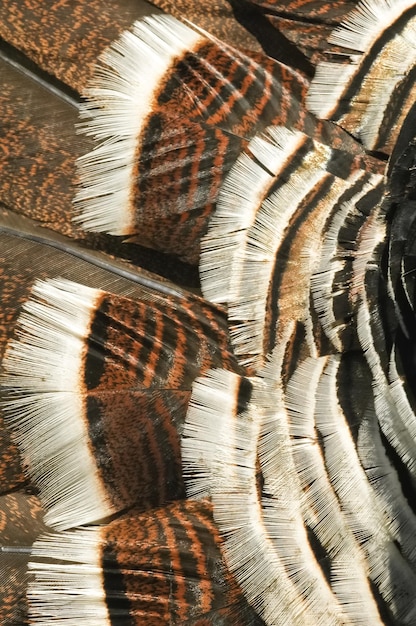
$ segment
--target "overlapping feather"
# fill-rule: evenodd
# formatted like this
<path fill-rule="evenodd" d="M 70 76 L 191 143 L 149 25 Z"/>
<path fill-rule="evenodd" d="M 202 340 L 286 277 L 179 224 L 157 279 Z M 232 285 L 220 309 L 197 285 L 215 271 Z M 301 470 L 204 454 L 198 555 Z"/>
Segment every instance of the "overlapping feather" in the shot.
<path fill-rule="evenodd" d="M 200 268 L 204 300 L 127 264 L 76 245 L 5 213 L 0 225 L 3 307 L 1 325 L 3 411 L 25 463 L 8 484 L 26 489 L 16 513 L 26 536 L 9 538 L 2 523 L 1 572 L 6 581 L 2 615 L 16 620 L 9 597 L 20 597 L 18 616 L 26 620 L 21 600 L 27 580 L 29 621 L 34 624 L 243 624 L 248 625 L 411 624 L 415 623 L 415 379 L 406 345 L 414 348 L 413 225 L 412 157 L 414 2 L 364 1 L 345 18 L 340 3 L 295 3 L 305 21 L 311 10 L 336 29 L 330 39 L 334 52 L 348 47 L 353 61 L 319 66 L 307 102 L 305 75 L 259 54 L 243 54 L 195 27 L 166 16 L 146 18 L 118 40 L 104 56 L 87 93 L 82 130 L 99 144 L 79 162 L 82 185 L 77 200 L 81 225 L 135 237 L 147 245 L 171 251 L 195 263 L 202 237 Z M 388 168 L 332 123 L 321 122 L 304 108 L 306 101 L 317 115 L 330 115 L 371 149 L 390 151 L 397 145 Z M 273 25 L 289 20 L 292 3 L 254 2 Z M 332 112 L 367 66 L 348 113 L 337 117 Z M 53 530 L 31 543 L 44 528 L 39 501 Z M 2 465 L 17 454 L 7 441 L 2 449 Z M 405 107 L 398 113 L 394 103 L 403 92 Z M 373 75 L 386 71 L 380 86 Z M 320 39 L 326 27 L 309 34 Z M 71 62 L 61 75 L 71 77 Z M 22 487 L 25 474 L 34 485 Z M 3 30 L 10 33 L 9 13 Z M 324 111 L 320 100 L 328 88 Z M 376 102 L 383 84 L 382 105 Z"/>

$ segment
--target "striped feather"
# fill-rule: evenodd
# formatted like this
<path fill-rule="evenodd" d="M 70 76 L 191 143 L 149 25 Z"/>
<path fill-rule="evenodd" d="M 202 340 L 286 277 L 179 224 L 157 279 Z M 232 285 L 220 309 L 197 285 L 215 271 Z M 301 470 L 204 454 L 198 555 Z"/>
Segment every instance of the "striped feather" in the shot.
<path fill-rule="evenodd" d="M 377 349 L 375 340 L 383 344 L 382 329 L 376 307 L 371 306 L 367 300 L 361 304 L 358 314 L 357 327 L 359 338 L 373 377 L 373 391 L 376 414 L 383 432 L 390 444 L 396 451 L 409 473 L 411 482 L 415 484 L 415 468 L 414 439 L 409 429 L 412 425 L 401 411 L 396 401 L 397 397 L 394 386 L 390 388 L 383 362 L 387 355 L 386 352 L 380 353 Z M 408 426 L 404 425 L 407 420 Z"/>
<path fill-rule="evenodd" d="M 361 548 L 361 552 L 366 558 L 368 571 L 367 576 L 378 589 L 382 600 L 388 607 L 390 598 L 396 591 L 396 583 L 401 590 L 397 598 L 403 593 L 403 600 L 397 602 L 397 606 L 389 608 L 394 618 L 400 620 L 400 613 L 412 615 L 415 607 L 409 604 L 406 578 L 413 575 L 412 569 L 403 557 L 401 550 L 395 550 L 394 542 L 396 538 L 391 531 L 392 521 L 386 516 L 384 507 L 380 507 L 381 501 L 376 499 L 372 487 L 360 464 L 347 421 L 341 412 L 337 397 L 337 387 L 339 383 L 339 370 L 343 365 L 338 357 L 330 357 L 318 387 L 316 397 L 316 428 L 322 438 L 328 477 L 350 528 Z M 394 586 L 386 573 L 386 561 L 396 573 Z M 365 502 L 365 512 L 361 504 Z"/>
<path fill-rule="evenodd" d="M 43 4 L 10 0 L 0 8 L 2 99 L 5 121 L 0 138 L 6 159 L 0 166 L 0 290 L 1 417 L 0 462 L 0 617 L 6 624 L 218 624 L 279 625 L 411 624 L 415 623 L 415 405 L 415 271 L 413 98 L 414 6 L 404 0 L 372 0 L 350 3 L 301 0 L 203 4 L 179 0 L 173 12 L 189 7 L 202 19 L 196 26 L 162 15 L 145 2 L 116 1 L 104 11 L 101 1 Z M 135 243 L 171 252 L 197 265 L 202 237 L 202 298 L 118 258 L 149 259 Z M 316 112 L 339 123 L 321 121 L 305 108 L 308 78 L 323 54 L 331 30 L 329 57 L 319 65 L 308 103 Z M 182 268 L 155 254 L 160 273 L 186 283 Z M 75 178 L 74 163 L 79 154 L 78 218 L 69 226 Z M 75 136 L 74 123 L 81 88 L 86 94 L 80 138 Z M 237 21 L 223 42 L 204 31 L 221 32 L 233 12 Z M 40 219 L 62 235 L 40 228 L 14 211 Z M 81 226 L 118 234 L 84 235 Z M 242 24 L 276 60 L 262 54 Z M 374 152 L 370 157 L 350 132 Z M 377 150 L 392 153 L 388 164 Z"/>
<path fill-rule="evenodd" d="M 35 544 L 30 569 L 34 576 L 28 592 L 31 605 L 30 617 L 33 623 L 46 625 L 54 621 L 64 624 L 85 624 L 97 626 L 114 624 L 135 625 L 146 623 L 150 625 L 201 625 L 217 623 L 226 626 L 241 622 L 250 626 L 262 626 L 262 622 L 247 604 L 223 562 L 220 551 L 221 540 L 212 519 L 211 504 L 187 501 L 176 503 L 164 508 L 142 513 L 133 510 L 107 525 L 74 530 L 42 536 Z"/>
<path fill-rule="evenodd" d="M 170 252 L 178 251 L 183 258 L 195 263 L 199 254 L 199 240 L 206 230 L 208 219 L 212 214 L 223 179 L 251 137 L 271 123 L 300 129 L 335 145 L 343 144 L 356 158 L 363 157 L 357 144 L 335 126 L 318 121 L 305 110 L 304 103 L 308 83 L 299 73 L 267 57 L 250 57 L 194 27 L 182 23 L 169 16 L 159 16 L 136 23 L 132 31 L 124 34 L 102 57 L 94 79 L 85 93 L 87 100 L 83 108 L 83 132 L 93 136 L 97 143 L 96 148 L 79 160 L 80 189 L 76 197 L 77 223 L 88 229 L 129 236 L 150 246 Z"/>
<path fill-rule="evenodd" d="M 390 153 L 397 140 L 399 132 L 413 106 L 415 96 L 414 81 L 416 18 L 414 2 L 407 0 L 369 0 L 359 4 L 356 10 L 352 11 L 338 28 L 334 30 L 329 39 L 329 43 L 344 48 L 349 61 L 323 61 L 318 67 L 308 98 L 308 107 L 318 116 L 335 121 L 359 139 L 369 150 L 378 150 Z"/>
<path fill-rule="evenodd" d="M 382 177 L 374 175 L 368 184 L 364 171 L 357 168 L 354 160 L 339 167 L 342 160 L 336 150 L 312 140 L 301 133 L 278 127 L 270 127 L 264 136 L 253 138 L 248 147 L 250 153 L 241 156 L 225 181 L 219 197 L 218 207 L 203 241 L 200 266 L 203 293 L 208 299 L 227 305 L 231 336 L 235 350 L 244 365 L 259 367 L 272 349 L 289 320 L 295 320 L 304 324 L 309 353 L 316 356 L 321 348 L 315 339 L 314 320 L 309 308 L 310 290 L 318 302 L 317 311 L 331 340 L 339 347 L 333 328 L 325 319 L 325 307 L 330 308 L 332 301 L 332 285 L 327 287 L 326 302 L 319 281 L 323 273 L 332 271 L 333 263 L 323 242 L 328 222 L 339 219 L 340 211 L 349 209 L 355 217 L 362 205 L 364 215 L 357 219 L 358 229 L 377 217 L 366 215 L 383 193 Z M 344 293 L 350 281 L 352 293 L 363 278 L 363 271 L 357 267 L 360 258 L 367 259 L 368 251 L 359 247 L 355 254 L 348 248 L 343 254 L 337 249 L 337 255 L 352 258 L 351 279 L 345 279 Z M 246 180 L 250 182 L 248 193 L 241 194 Z M 357 237 L 366 243 L 370 236 L 363 234 Z M 349 312 L 344 306 L 344 319 Z M 368 201 L 363 200 L 368 193 Z"/>
<path fill-rule="evenodd" d="M 184 447 L 184 461 L 188 467 L 190 493 L 210 493 L 214 506 L 214 517 L 225 540 L 225 557 L 228 565 L 247 595 L 248 599 L 268 624 L 279 624 L 288 618 L 294 623 L 339 623 L 346 619 L 340 606 L 332 594 L 311 550 L 300 515 L 301 495 L 297 488 L 297 480 L 290 454 L 288 433 L 284 423 L 284 406 L 273 415 L 275 401 L 279 402 L 279 393 L 262 389 L 261 381 L 242 379 L 224 371 L 213 372 L 195 383 L 185 431 Z M 270 436 L 278 446 L 274 451 L 276 459 L 263 459 L 263 453 L 259 451 L 260 439 L 264 441 Z M 263 494 L 259 493 L 256 479 L 257 455 L 260 465 L 267 464 Z M 204 446 L 203 456 L 193 450 L 203 442 Z M 273 460 L 278 466 L 270 478 L 270 464 Z M 306 597 L 301 591 L 306 588 L 310 589 Z M 207 423 L 207 415 L 211 416 L 209 427 Z"/>
<path fill-rule="evenodd" d="M 79 114 L 80 96 L 64 85 L 51 83 L 43 76 L 37 74 L 36 69 L 26 67 L 27 60 L 18 56 L 15 50 L 6 48 L 4 52 L 0 50 L 0 72 L 2 83 L 0 103 L 6 122 L 0 127 L 0 140 L 2 148 L 2 158 L 0 166 L 1 203 L 8 209 L 37 221 L 46 227 L 78 241 L 91 248 L 108 252 L 127 259 L 144 268 L 165 275 L 172 271 L 171 278 L 182 284 L 195 284 L 196 271 L 177 261 L 174 266 L 170 258 L 146 249 L 141 245 L 124 243 L 118 238 L 101 233 L 86 233 L 72 222 L 74 189 L 77 183 L 76 160 L 93 148 L 93 140 L 85 135 L 81 137 L 76 130 Z M 141 244 L 147 243 L 143 237 Z"/>
<path fill-rule="evenodd" d="M 381 177 L 369 176 L 365 170 L 357 170 L 350 178 L 350 186 L 341 203 L 328 219 L 323 236 L 322 251 L 319 262 L 311 278 L 310 288 L 314 306 L 326 335 L 336 350 L 340 352 L 352 342 L 352 326 L 350 322 L 358 295 L 363 283 L 365 267 L 368 257 L 368 249 L 363 249 L 364 243 L 360 246 L 359 242 L 363 237 L 369 216 L 383 189 Z M 377 223 L 378 227 L 382 234 L 381 224 Z"/>
<path fill-rule="evenodd" d="M 52 280 L 36 283 L 19 319 L 16 332 L 17 340 L 10 342 L 3 363 L 2 387 L 6 393 L 5 416 L 15 435 L 32 479 L 39 488 L 48 524 L 60 529 L 96 521 L 135 505 L 147 508 L 180 497 L 183 492 L 179 446 L 179 438 L 193 379 L 206 369 L 228 363 L 232 369 L 238 368 L 232 355 L 227 350 L 227 339 L 208 310 L 205 319 L 201 309 L 174 309 L 156 299 L 132 300 L 70 282 Z"/>

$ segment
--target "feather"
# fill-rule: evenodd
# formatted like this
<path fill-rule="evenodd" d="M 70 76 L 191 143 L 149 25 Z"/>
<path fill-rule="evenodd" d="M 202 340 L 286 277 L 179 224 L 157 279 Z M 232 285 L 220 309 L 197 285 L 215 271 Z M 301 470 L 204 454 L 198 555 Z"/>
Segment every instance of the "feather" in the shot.
<path fill-rule="evenodd" d="M 69 626 L 73 624 L 85 624 L 98 626 L 117 623 L 134 625 L 146 622 L 150 624 L 199 625 L 216 623 L 225 626 L 242 623 L 252 626 L 261 626 L 262 622 L 248 606 L 222 561 L 220 550 L 221 540 L 212 519 L 211 504 L 186 501 L 144 513 L 133 510 L 109 524 L 42 536 L 35 544 L 30 569 L 35 574 L 28 593 L 32 608 L 30 616 L 34 624 L 47 624 L 56 620 Z M 57 583 L 56 592 L 50 589 Z"/>
<path fill-rule="evenodd" d="M 97 58 L 102 51 L 137 19 L 150 14 L 159 13 L 158 9 L 144 0 L 138 2 L 127 0 L 120 0 L 104 8 L 100 0 L 94 0 L 87 5 L 81 0 L 77 0 L 62 4 L 51 4 L 47 6 L 40 0 L 20 2 L 15 0 L 9 0 L 0 5 L 0 35 L 3 40 L 20 51 L 40 69 L 80 93 L 91 78 Z"/>
<path fill-rule="evenodd" d="M 351 210 L 358 224 L 358 238 L 370 243 L 360 245 L 355 255 L 348 248 L 344 255 L 353 257 L 350 272 L 351 309 L 356 298 L 354 292 L 363 280 L 363 268 L 359 265 L 362 258 L 365 266 L 370 251 L 362 245 L 372 245 L 370 235 L 361 234 L 360 230 L 370 229 L 373 220 L 376 242 L 380 240 L 384 232 L 377 219 L 374 203 L 380 200 L 383 192 L 382 177 L 374 175 L 367 184 L 367 174 L 347 158 L 343 160 L 335 149 L 311 140 L 302 133 L 279 127 L 270 127 L 264 136 L 256 136 L 248 146 L 249 154 L 244 153 L 238 160 L 225 181 L 218 200 L 218 207 L 203 241 L 200 265 L 203 294 L 209 299 L 227 305 L 231 336 L 236 353 L 244 365 L 259 367 L 272 349 L 289 320 L 296 320 L 304 324 L 310 354 L 315 355 L 321 350 L 314 337 L 314 318 L 309 306 L 310 288 L 317 304 L 317 313 L 323 321 L 325 331 L 339 349 L 340 343 L 325 316 L 324 306 L 331 307 L 332 287 L 327 286 L 325 303 L 320 281 L 323 274 L 332 270 L 333 262 L 323 241 L 330 220 L 339 220 L 340 212 Z M 352 314 L 344 306 L 339 316 L 344 319 Z M 242 192 L 244 181 L 249 181 L 249 192 Z M 342 258 L 343 253 L 337 249 L 337 255 Z"/>
<path fill-rule="evenodd" d="M 351 10 L 355 8 L 358 0 L 338 0 L 330 2 L 323 0 L 296 0 L 292 1 L 270 0 L 248 0 L 245 4 L 257 10 L 253 11 L 258 20 L 258 14 L 264 16 L 263 29 L 265 31 L 265 24 L 269 24 L 275 33 L 275 38 L 284 37 L 287 43 L 281 47 L 286 48 L 286 55 L 290 49 L 292 60 L 290 64 L 295 67 L 304 68 L 312 77 L 314 68 L 327 50 L 328 39 L 332 31 Z M 264 39 L 258 34 L 262 43 Z M 302 52 L 303 60 L 300 56 L 299 52 Z M 293 49 L 298 53 L 293 55 Z M 307 59 L 309 65 L 304 65 Z"/>
<path fill-rule="evenodd" d="M 149 295 L 154 290 L 160 290 L 169 296 L 184 298 L 186 292 L 147 273 L 97 251 L 85 249 L 66 238 L 34 224 L 28 219 L 2 210 L 0 218 L 0 242 L 1 292 L 2 306 L 0 312 L 0 358 L 3 358 L 7 342 L 12 338 L 17 318 L 21 307 L 27 298 L 35 280 L 44 278 L 60 276 L 75 281 L 80 281 L 92 287 L 100 287 L 110 289 L 121 295 L 134 297 L 135 293 L 143 292 Z M 9 431 L 3 427 L 3 415 L 1 415 L 0 461 L 0 479 L 1 491 L 4 492 L 23 484 L 26 480 L 21 469 L 16 448 L 10 437 Z"/>
<path fill-rule="evenodd" d="M 22 624 L 26 621 L 28 609 L 25 594 L 29 578 L 27 567 L 33 541 L 42 533 L 48 530 L 43 521 L 43 510 L 37 497 L 22 489 L 12 493 L 0 495 L 0 578 L 2 582 L 0 594 L 0 619 L 3 624 Z"/>
<path fill-rule="evenodd" d="M 387 357 L 389 351 L 386 345 L 390 337 L 383 337 L 383 329 L 378 309 L 371 295 L 368 300 L 363 301 L 359 309 L 357 319 L 357 330 L 362 348 L 372 373 L 375 410 L 383 433 L 400 458 L 409 473 L 410 479 L 413 485 L 415 484 L 415 469 L 414 440 L 409 428 L 411 429 L 414 415 L 409 422 L 409 416 L 401 412 L 402 407 L 397 402 L 398 389 L 394 385 L 390 387 L 388 379 L 388 362 Z M 374 291 L 374 281 L 377 281 L 377 270 L 373 270 L 372 275 L 367 275 L 367 287 L 369 292 Z M 384 349 L 380 350 L 380 344 Z"/>
<path fill-rule="evenodd" d="M 279 623 L 280 614 L 294 623 L 337 623 L 345 617 L 341 608 L 332 594 L 311 550 L 300 514 L 302 499 L 289 448 L 289 440 L 283 405 L 277 384 L 268 381 L 270 386 L 263 389 L 262 379 L 243 379 L 222 369 L 210 373 L 195 382 L 184 435 L 183 448 L 187 470 L 190 495 L 211 495 L 214 506 L 214 518 L 225 539 L 225 556 L 227 564 L 244 590 L 250 602 L 263 617 L 267 624 Z M 260 499 L 256 477 L 257 455 L 260 466 L 265 472 L 264 499 Z M 266 443 L 270 436 L 277 447 L 272 459 Z M 283 353 L 275 353 L 274 365 L 278 366 Z M 307 587 L 309 592 L 304 598 L 302 592 Z M 275 471 L 271 471 L 271 462 L 276 464 Z"/>
<path fill-rule="evenodd" d="M 250 57 L 205 33 L 168 16 L 156 16 L 135 24 L 131 32 L 126 33 L 102 56 L 93 81 L 85 93 L 87 101 L 83 110 L 85 121 L 82 130 L 96 139 L 97 147 L 79 160 L 80 189 L 75 201 L 79 214 L 75 219 L 84 228 L 147 239 L 149 245 L 173 252 L 179 249 L 182 257 L 194 262 L 199 252 L 199 242 L 212 212 L 224 177 L 255 132 L 272 123 L 300 129 L 332 145 L 342 145 L 358 158 L 363 156 L 358 145 L 333 125 L 319 122 L 304 109 L 307 81 L 298 73 L 267 57 Z"/>
<path fill-rule="evenodd" d="M 2 190 L 2 202 L 8 209 L 36 220 L 42 225 L 82 242 L 90 248 L 100 249 L 128 259 L 145 268 L 167 274 L 183 284 L 195 285 L 196 272 L 177 260 L 175 269 L 165 255 L 149 251 L 142 246 L 123 243 L 120 239 L 103 234 L 89 234 L 74 225 L 72 200 L 77 179 L 76 160 L 92 148 L 92 141 L 87 137 L 77 135 L 75 128 L 79 113 L 79 98 L 76 94 L 69 97 L 65 85 L 55 83 L 51 77 L 40 76 L 25 65 L 25 59 L 8 49 L 0 57 L 0 73 L 3 87 L 0 96 L 0 103 L 7 123 L 1 124 L 0 139 L 2 147 L 2 160 L 0 166 L 0 182 Z"/>
<path fill-rule="evenodd" d="M 415 382 L 413 349 L 415 345 L 413 73 L 414 6 L 406 0 L 364 0 L 359 3 L 262 0 L 208 4 L 179 0 L 172 12 L 200 16 L 196 25 L 161 14 L 146 3 L 120 0 L 105 8 L 100 1 L 44 4 L 11 0 L 0 6 L 1 72 L 4 79 L 2 147 L 6 157 L 0 168 L 0 292 L 1 419 L 0 460 L 0 564 L 3 621 L 43 624 L 245 624 L 258 626 L 415 623 Z M 186 283 L 180 265 L 170 257 L 133 250 L 137 243 L 199 263 L 204 298 L 121 259 L 122 255 L 150 268 L 154 262 L 160 273 Z M 80 90 L 85 94 L 79 136 L 74 130 Z M 71 205 L 77 176 L 81 177 L 73 223 Z M 306 109 L 308 104 L 320 115 L 332 115 L 339 125 L 319 119 Z M 268 58 L 249 33 L 278 58 Z M 318 61 L 317 73 L 308 98 L 309 79 Z M 38 227 L 29 215 L 60 232 Z M 345 90 L 353 96 L 344 116 Z M 84 227 L 115 233 L 85 234 Z M 215 38 L 231 25 L 228 37 Z M 322 61 L 330 30 L 328 56 Z"/>
<path fill-rule="evenodd" d="M 2 386 L 6 397 L 4 411 L 7 422 L 14 432 L 30 475 L 39 488 L 48 524 L 58 528 L 65 528 L 99 520 L 135 504 L 147 507 L 177 498 L 182 492 L 179 440 L 192 380 L 210 366 L 227 366 L 238 370 L 220 319 L 216 320 L 210 307 L 196 301 L 196 309 L 188 301 L 182 310 L 157 296 L 143 294 L 134 300 L 60 279 L 36 282 L 17 322 L 14 341 L 10 342 L 3 362 Z M 51 481 L 50 468 L 55 467 Z"/>
<path fill-rule="evenodd" d="M 399 132 L 414 104 L 415 39 L 416 19 L 414 2 L 407 0 L 392 2 L 388 0 L 370 0 L 358 4 L 357 9 L 351 12 L 339 27 L 332 32 L 328 43 L 344 48 L 349 61 L 327 60 L 319 63 L 308 98 L 309 109 L 321 117 L 333 120 L 361 140 L 368 149 L 390 153 L 397 140 Z"/>
<path fill-rule="evenodd" d="M 145 224 L 148 238 L 172 250 L 173 244 L 164 243 L 161 224 L 174 226 L 187 244 L 181 253 L 194 258 L 198 251 L 195 246 L 205 228 L 223 178 L 254 131 L 273 120 L 313 128 L 313 121 L 300 106 L 306 86 L 303 79 L 287 68 L 265 57 L 262 64 L 213 38 L 168 16 L 137 23 L 132 33 L 126 33 L 101 60 L 102 65 L 86 95 L 88 99 L 84 113 L 87 120 L 83 131 L 93 135 L 100 144 L 80 162 L 80 178 L 83 186 L 76 197 L 81 215 L 75 219 L 87 228 L 127 235 L 140 233 Z M 196 155 L 199 161 L 191 166 L 190 162 Z M 119 209 L 120 203 L 125 209 L 124 215 Z M 215 85 L 217 96 L 209 87 Z"/>
<path fill-rule="evenodd" d="M 383 600 L 388 606 L 390 597 L 395 593 L 387 574 L 386 562 L 396 572 L 395 583 L 404 575 L 399 585 L 403 591 L 404 600 L 394 607 L 390 607 L 395 619 L 399 619 L 400 613 L 411 615 L 414 611 L 414 607 L 409 607 L 406 592 L 406 576 L 412 576 L 412 569 L 402 556 L 401 551 L 397 550 L 390 532 L 390 521 L 374 496 L 373 490 L 360 464 L 346 419 L 340 411 L 337 396 L 337 380 L 342 363 L 338 357 L 330 357 L 320 381 L 316 394 L 315 417 L 316 430 L 322 438 L 326 470 L 331 484 L 350 530 L 360 545 L 361 555 L 366 557 L 369 578 L 378 589 Z M 368 396 L 369 388 L 362 390 Z M 359 614 L 354 617 L 356 621 L 360 619 Z M 363 511 L 362 502 L 365 502 L 365 511 Z M 356 573 L 354 579 L 359 581 Z"/>

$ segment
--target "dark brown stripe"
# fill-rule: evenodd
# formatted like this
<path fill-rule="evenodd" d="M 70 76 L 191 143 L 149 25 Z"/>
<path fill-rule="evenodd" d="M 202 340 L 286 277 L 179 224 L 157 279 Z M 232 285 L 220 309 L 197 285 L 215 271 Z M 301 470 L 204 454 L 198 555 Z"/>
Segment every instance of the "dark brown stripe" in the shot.
<path fill-rule="evenodd" d="M 298 235 L 298 231 L 309 215 L 313 213 L 316 209 L 316 205 L 323 199 L 330 189 L 333 183 L 333 177 L 328 175 L 312 190 L 306 196 L 298 207 L 286 229 L 284 238 L 276 253 L 274 267 L 270 276 L 268 296 L 265 314 L 267 334 L 264 339 L 265 343 L 264 350 L 266 354 L 272 351 L 275 346 L 276 338 L 276 330 L 281 307 L 279 305 L 281 285 L 286 271 L 288 262 L 291 257 L 291 249 Z"/>
<path fill-rule="evenodd" d="M 331 119 L 338 122 L 343 116 L 349 112 L 351 104 L 357 92 L 359 92 L 363 81 L 366 75 L 369 71 L 374 61 L 385 45 L 391 40 L 393 36 L 400 32 L 406 24 L 416 13 L 415 7 L 410 7 L 392 24 L 388 26 L 382 31 L 369 50 L 363 54 L 362 60 L 348 87 L 343 93 L 331 115 Z"/>
<path fill-rule="evenodd" d="M 353 205 L 339 231 L 337 237 L 338 243 L 336 256 L 344 261 L 344 267 L 334 274 L 332 286 L 332 305 L 334 317 L 337 324 L 346 325 L 344 329 L 340 329 L 339 334 L 343 346 L 346 350 L 359 347 L 356 335 L 354 312 L 356 307 L 357 295 L 349 290 L 353 276 L 353 265 L 355 261 L 358 244 L 358 237 L 361 229 L 371 213 L 380 201 L 383 193 L 383 185 L 378 185 L 377 189 L 371 189 Z M 369 181 L 369 176 L 365 174 L 343 193 L 333 210 L 329 219 L 331 220 L 342 203 L 349 202 Z"/>
<path fill-rule="evenodd" d="M 401 81 L 393 91 L 391 97 L 384 114 L 382 122 L 378 130 L 377 145 L 386 145 L 384 144 L 394 145 L 401 129 L 397 125 L 397 121 L 402 116 L 403 112 L 407 107 L 409 111 L 414 103 L 413 93 L 416 81 L 416 66 L 411 68 L 407 75 L 403 77 Z M 415 118 L 412 120 L 414 125 Z"/>
<path fill-rule="evenodd" d="M 251 398 L 253 386 L 251 381 L 247 378 L 240 376 L 238 388 L 237 403 L 237 413 L 239 414 L 247 410 L 249 406 Z"/>

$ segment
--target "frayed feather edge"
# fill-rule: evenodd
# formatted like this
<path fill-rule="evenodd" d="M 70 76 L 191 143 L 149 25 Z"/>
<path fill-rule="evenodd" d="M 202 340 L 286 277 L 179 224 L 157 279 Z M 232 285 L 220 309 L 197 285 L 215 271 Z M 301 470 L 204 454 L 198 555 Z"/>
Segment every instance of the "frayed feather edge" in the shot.
<path fill-rule="evenodd" d="M 2 387 L 7 393 L 4 409 L 6 423 L 11 427 L 31 477 L 40 490 L 40 498 L 46 510 L 45 520 L 50 526 L 61 529 L 104 518 L 114 512 L 107 500 L 89 444 L 83 396 L 82 363 L 93 313 L 101 292 L 66 280 L 56 279 L 34 283 L 31 299 L 25 304 L 17 326 L 18 339 L 10 342 L 3 364 Z"/>
<path fill-rule="evenodd" d="M 75 205 L 78 213 L 73 219 L 86 229 L 118 235 L 127 235 L 133 232 L 134 210 L 132 206 L 132 190 L 134 186 L 134 172 L 141 131 L 152 109 L 154 96 L 158 86 L 175 59 L 202 40 L 202 35 L 169 15 L 147 17 L 133 25 L 133 32 L 125 32 L 102 56 L 94 78 L 85 93 L 87 100 L 81 107 L 82 132 L 101 142 L 94 150 L 78 160 L 78 173 L 80 181 L 80 188 L 75 197 Z"/>

